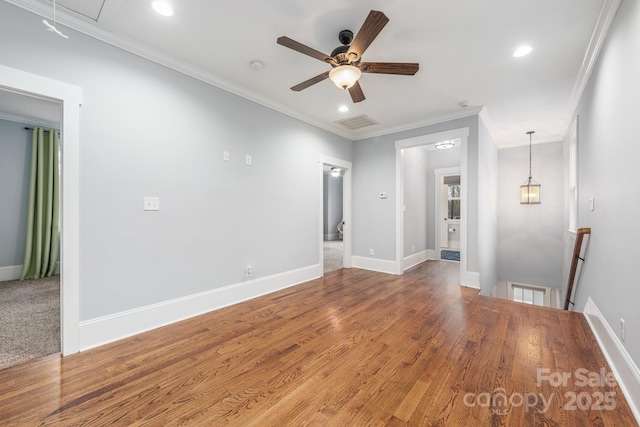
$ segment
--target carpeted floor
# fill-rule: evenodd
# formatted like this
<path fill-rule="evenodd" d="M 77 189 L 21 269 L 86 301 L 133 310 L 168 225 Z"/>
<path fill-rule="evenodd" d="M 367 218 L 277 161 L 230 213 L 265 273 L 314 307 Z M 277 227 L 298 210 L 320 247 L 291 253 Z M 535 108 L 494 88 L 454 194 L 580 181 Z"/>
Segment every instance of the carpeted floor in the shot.
<path fill-rule="evenodd" d="M 59 275 L 48 278 L 33 280 L 0 282 L 0 369 L 25 362 L 29 360 L 60 352 L 60 284 Z"/>
<path fill-rule="evenodd" d="M 333 240 L 331 241 L 324 241 L 323 245 L 324 247 L 324 273 L 325 273 L 339 269 L 343 267 L 343 240 Z"/>

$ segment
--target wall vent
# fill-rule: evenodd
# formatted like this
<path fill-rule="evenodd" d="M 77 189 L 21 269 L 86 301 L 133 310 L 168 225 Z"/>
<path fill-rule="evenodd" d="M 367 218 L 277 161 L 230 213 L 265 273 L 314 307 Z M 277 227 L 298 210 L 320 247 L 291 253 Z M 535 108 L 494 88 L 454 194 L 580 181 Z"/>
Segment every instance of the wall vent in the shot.
<path fill-rule="evenodd" d="M 377 122 L 364 114 L 350 118 L 335 121 L 335 123 L 342 125 L 351 130 L 355 130 L 361 128 L 378 124 L 378 122 Z"/>

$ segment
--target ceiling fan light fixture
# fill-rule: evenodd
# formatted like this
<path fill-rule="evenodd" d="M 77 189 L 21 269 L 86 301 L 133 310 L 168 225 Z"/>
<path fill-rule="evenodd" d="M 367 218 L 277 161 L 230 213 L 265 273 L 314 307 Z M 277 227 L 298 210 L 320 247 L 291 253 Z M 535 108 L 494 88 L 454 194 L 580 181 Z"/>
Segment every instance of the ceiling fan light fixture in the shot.
<path fill-rule="evenodd" d="M 350 88 L 357 82 L 361 75 L 360 69 L 352 65 L 342 65 L 332 69 L 329 73 L 329 77 L 332 82 L 338 87 L 345 90 Z"/>

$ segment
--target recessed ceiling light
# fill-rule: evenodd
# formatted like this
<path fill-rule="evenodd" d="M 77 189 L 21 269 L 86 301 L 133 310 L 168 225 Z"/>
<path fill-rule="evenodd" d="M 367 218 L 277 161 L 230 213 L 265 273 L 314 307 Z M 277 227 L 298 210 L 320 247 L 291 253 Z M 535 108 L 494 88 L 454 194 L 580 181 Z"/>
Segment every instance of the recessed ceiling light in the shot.
<path fill-rule="evenodd" d="M 349 110 L 348 106 L 344 105 L 340 106 L 338 110 L 341 112 L 348 112 Z"/>
<path fill-rule="evenodd" d="M 152 2 L 152 8 L 159 14 L 163 16 L 168 17 L 173 16 L 175 12 L 169 3 L 165 1 L 161 0 L 156 0 Z"/>
<path fill-rule="evenodd" d="M 519 47 L 514 51 L 513 56 L 514 57 L 520 57 L 528 55 L 530 52 L 531 54 L 532 48 L 529 46 L 524 45 Z"/>

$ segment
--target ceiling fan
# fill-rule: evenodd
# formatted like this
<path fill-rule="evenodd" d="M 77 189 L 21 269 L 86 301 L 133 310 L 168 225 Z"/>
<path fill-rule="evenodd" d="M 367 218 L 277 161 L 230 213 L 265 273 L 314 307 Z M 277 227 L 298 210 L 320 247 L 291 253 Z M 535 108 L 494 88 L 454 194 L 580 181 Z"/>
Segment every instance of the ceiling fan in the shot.
<path fill-rule="evenodd" d="M 300 91 L 328 78 L 332 80 L 338 87 L 348 90 L 354 103 L 363 101 L 365 97 L 358 80 L 362 73 L 392 74 L 401 75 L 414 75 L 419 69 L 419 63 L 365 62 L 361 62 L 362 55 L 389 21 L 383 12 L 371 10 L 355 37 L 350 30 L 342 30 L 339 34 L 339 40 L 342 45 L 333 50 L 330 56 L 300 43 L 285 36 L 279 37 L 277 43 L 301 53 L 330 64 L 332 69 L 292 87 L 292 91 Z"/>

